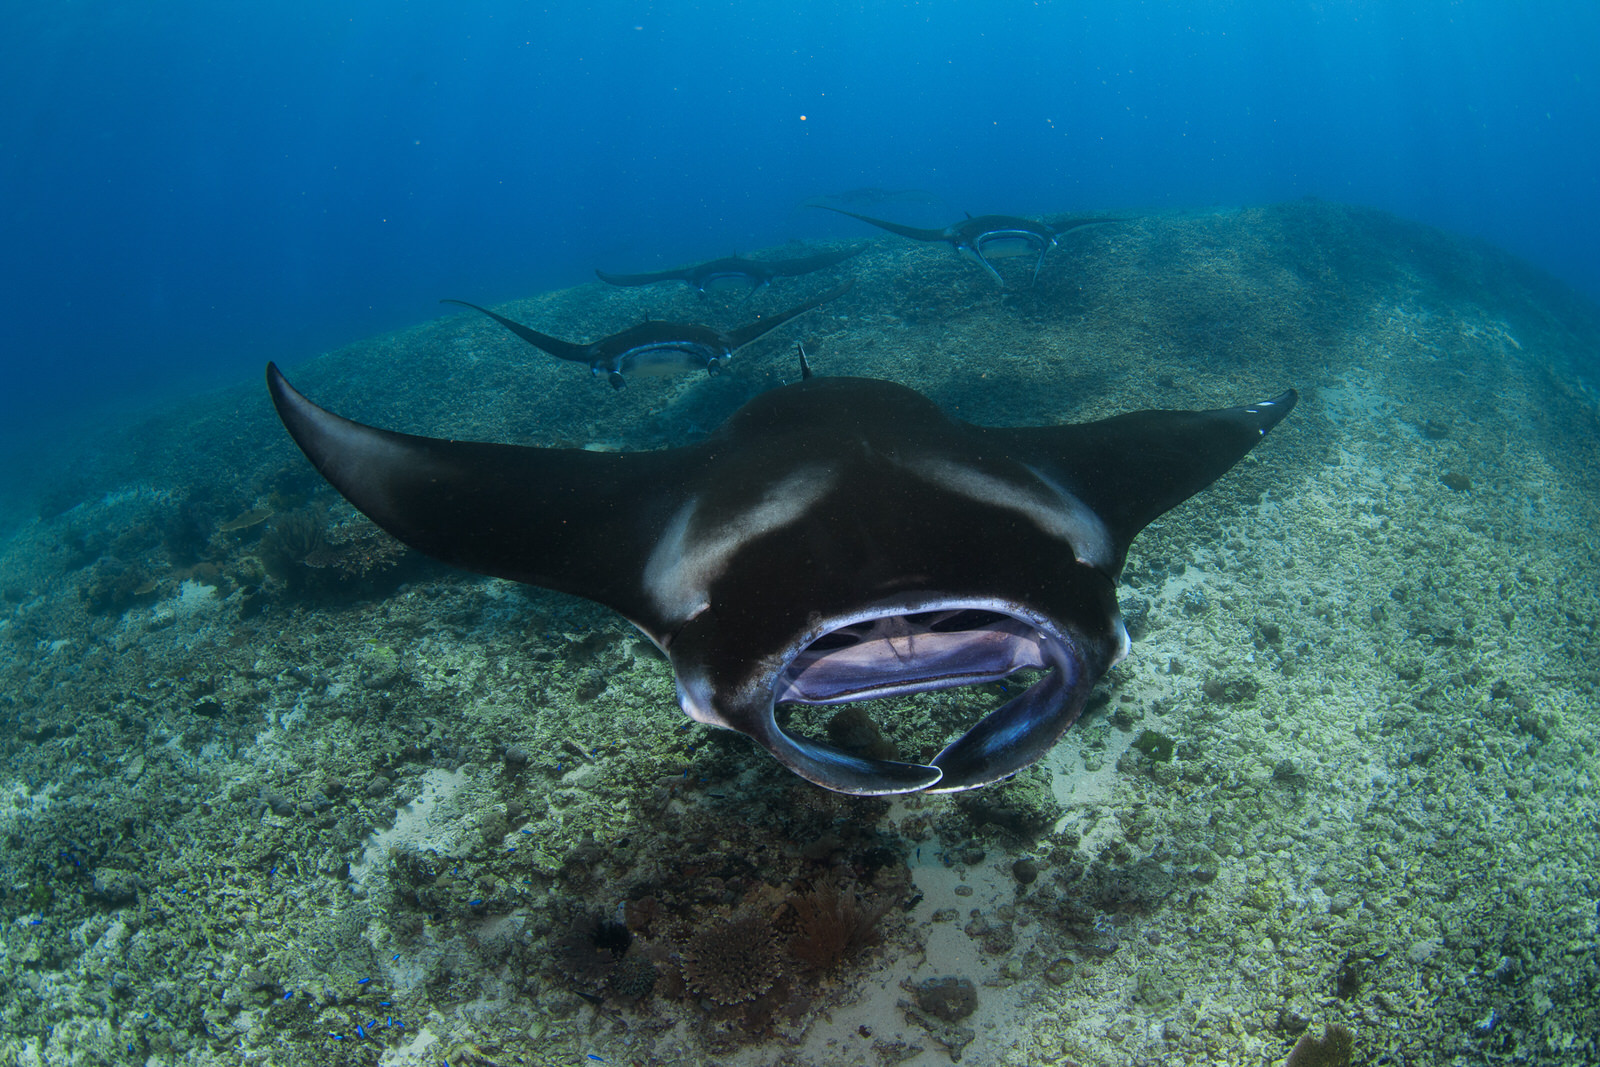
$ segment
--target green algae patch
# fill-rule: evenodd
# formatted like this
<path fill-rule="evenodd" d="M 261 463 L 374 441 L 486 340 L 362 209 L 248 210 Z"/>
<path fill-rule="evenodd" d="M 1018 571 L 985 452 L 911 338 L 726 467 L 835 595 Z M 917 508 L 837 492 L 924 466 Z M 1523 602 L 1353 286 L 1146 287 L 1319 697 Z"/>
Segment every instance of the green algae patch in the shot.
<path fill-rule="evenodd" d="M 1132 747 L 1139 751 L 1152 761 L 1167 762 L 1172 759 L 1175 748 L 1175 741 L 1167 735 L 1147 729 L 1142 731 L 1132 743 Z"/>

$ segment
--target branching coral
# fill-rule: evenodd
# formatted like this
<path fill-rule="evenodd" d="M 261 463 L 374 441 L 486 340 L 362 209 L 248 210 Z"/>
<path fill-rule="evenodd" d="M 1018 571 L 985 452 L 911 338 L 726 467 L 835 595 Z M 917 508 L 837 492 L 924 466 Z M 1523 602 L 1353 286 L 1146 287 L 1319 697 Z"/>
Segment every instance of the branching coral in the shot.
<path fill-rule="evenodd" d="M 309 598 L 328 597 L 350 598 L 377 593 L 403 577 L 402 565 L 407 561 L 408 551 L 403 544 L 364 520 L 328 525 L 321 513 L 309 508 L 277 515 L 263 535 L 257 551 L 266 573 L 283 583 L 290 595 Z"/>
<path fill-rule="evenodd" d="M 344 579 L 362 579 L 395 567 L 407 551 L 401 542 L 371 524 L 363 523 L 347 523 L 328 530 L 323 544 L 304 558 L 307 567 L 335 570 Z"/>
<path fill-rule="evenodd" d="M 692 935 L 682 952 L 682 963 L 685 980 L 692 991 L 717 1005 L 728 1006 L 755 1000 L 772 988 L 780 974 L 781 958 L 771 924 L 757 914 L 744 912 L 723 920 L 704 924 Z"/>

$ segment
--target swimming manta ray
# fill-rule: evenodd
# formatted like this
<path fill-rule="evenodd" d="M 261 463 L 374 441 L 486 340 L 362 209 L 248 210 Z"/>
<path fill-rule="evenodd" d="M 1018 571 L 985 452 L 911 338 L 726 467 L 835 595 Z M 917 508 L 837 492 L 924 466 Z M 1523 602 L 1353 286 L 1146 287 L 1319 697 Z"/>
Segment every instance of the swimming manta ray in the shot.
<path fill-rule="evenodd" d="M 762 261 L 733 256 L 674 270 L 634 274 L 612 274 L 598 270 L 594 272 L 603 281 L 611 285 L 629 287 L 646 285 L 664 281 L 683 281 L 702 293 L 742 286 L 758 288 L 768 285 L 774 278 L 800 276 L 838 264 L 859 255 L 869 245 L 862 245 L 849 249 L 821 253 L 812 256 L 788 260 Z"/>
<path fill-rule="evenodd" d="M 906 226 L 820 203 L 812 203 L 813 206 L 848 216 L 911 239 L 927 242 L 945 242 L 983 267 L 1003 289 L 1006 284 L 990 260 L 1032 254 L 1037 256 L 1032 278 L 1036 281 L 1046 253 L 1058 244 L 1058 235 L 1092 224 L 1125 220 L 1101 217 L 1069 219 L 1055 224 L 1045 224 L 1024 218 L 1001 215 L 969 216 L 942 229 L 928 229 Z"/>
<path fill-rule="evenodd" d="M 1210 411 L 1144 411 L 1080 425 L 992 429 L 957 421 L 912 389 L 870 378 L 811 378 L 758 395 L 701 443 L 657 452 L 611 453 L 431 439 L 362 426 L 314 405 L 268 365 L 267 384 L 284 426 L 318 471 L 357 508 L 404 543 L 451 565 L 588 598 L 623 614 L 665 653 L 675 673 L 679 706 L 697 722 L 745 733 L 798 775 L 828 789 L 859 795 L 966 790 L 1005 778 L 1040 758 L 1079 716 L 1096 681 L 1129 650 L 1114 591 L 1131 540 L 1147 523 L 1213 482 L 1255 446 L 1296 404 L 1293 390 L 1250 406 Z M 783 730 L 774 713 L 780 703 L 829 704 L 993 682 L 1030 667 L 1046 673 L 923 764 L 868 758 Z"/>
<path fill-rule="evenodd" d="M 662 375 L 703 368 L 714 375 L 736 350 L 784 323 L 845 293 L 853 283 L 847 282 L 810 301 L 726 331 L 709 326 L 649 320 L 585 345 L 548 336 L 478 305 L 448 298 L 440 302 L 468 307 L 490 317 L 528 343 L 557 358 L 587 364 L 595 375 L 605 375 L 614 389 L 625 387 L 627 374 Z"/>

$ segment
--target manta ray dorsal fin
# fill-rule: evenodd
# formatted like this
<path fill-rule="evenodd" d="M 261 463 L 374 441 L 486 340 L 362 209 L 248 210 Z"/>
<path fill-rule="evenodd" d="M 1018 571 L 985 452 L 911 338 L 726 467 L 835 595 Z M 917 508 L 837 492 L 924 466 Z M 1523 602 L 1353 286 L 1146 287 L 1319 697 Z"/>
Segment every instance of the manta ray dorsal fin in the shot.
<path fill-rule="evenodd" d="M 1004 439 L 1014 455 L 1027 458 L 1083 501 L 1111 532 L 1115 559 L 1112 573 L 1119 571 L 1132 538 L 1154 519 L 1210 485 L 1254 448 L 1295 406 L 1299 394 L 1290 389 L 1269 400 L 1240 407 L 1202 411 L 1139 411 L 1092 423 L 1047 427 L 980 431 Z"/>
<path fill-rule="evenodd" d="M 268 364 L 267 379 L 272 401 L 289 433 L 315 467 L 355 507 L 400 541 L 442 561 L 476 572 L 572 593 L 611 607 L 657 638 L 666 624 L 644 594 L 642 575 L 651 544 L 687 498 L 683 485 L 702 460 L 699 446 L 630 454 L 452 441 L 391 432 L 364 425 L 321 409 L 292 387 L 275 365 Z"/>

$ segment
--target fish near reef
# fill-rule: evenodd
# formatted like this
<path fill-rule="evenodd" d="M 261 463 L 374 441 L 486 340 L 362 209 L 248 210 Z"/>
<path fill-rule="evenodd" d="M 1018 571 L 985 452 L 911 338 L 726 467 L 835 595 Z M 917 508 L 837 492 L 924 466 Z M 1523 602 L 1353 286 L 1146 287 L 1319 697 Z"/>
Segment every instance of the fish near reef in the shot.
<path fill-rule="evenodd" d="M 952 419 L 921 394 L 885 380 L 815 377 L 761 394 L 698 444 L 652 452 L 610 453 L 430 439 L 360 425 L 314 405 L 269 364 L 266 380 L 279 416 L 309 460 L 352 504 L 404 543 L 457 567 L 586 597 L 623 614 L 664 652 L 674 669 L 680 706 L 695 721 L 745 733 L 796 774 L 834 791 L 862 795 L 970 789 L 1003 779 L 1042 757 L 1079 716 L 1094 685 L 1130 648 L 1114 592 L 1131 541 L 1149 522 L 1212 483 L 1254 447 L 1296 404 L 1293 390 L 1254 405 L 1207 411 L 1141 411 L 1087 424 L 995 430 Z M 993 682 L 1028 667 L 1046 671 L 1031 686 L 990 713 L 925 765 L 860 756 L 779 728 L 774 707 L 785 702 L 829 704 Z"/>

